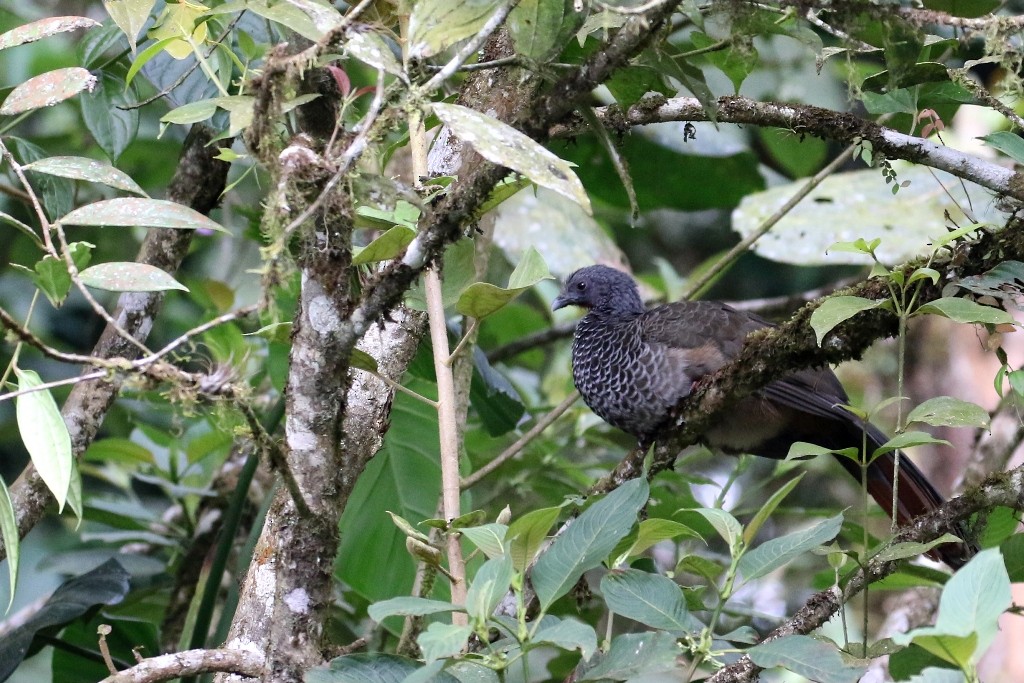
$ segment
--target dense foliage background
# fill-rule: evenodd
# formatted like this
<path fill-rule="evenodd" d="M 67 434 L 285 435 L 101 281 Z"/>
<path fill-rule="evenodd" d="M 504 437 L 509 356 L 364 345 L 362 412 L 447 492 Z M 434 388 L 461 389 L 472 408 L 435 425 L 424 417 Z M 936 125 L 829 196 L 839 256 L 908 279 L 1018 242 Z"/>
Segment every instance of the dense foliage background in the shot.
<path fill-rule="evenodd" d="M 1024 267 L 1021 91 L 1023 2 L 988 0 L 814 2 L 514 0 L 295 0 L 6 2 L 0 5 L 0 321 L 5 329 L 0 400 L 0 593 L 11 601 L 0 625 L 0 680 L 153 681 L 217 673 L 280 681 L 388 681 L 795 680 L 1013 681 L 1024 675 L 1014 583 L 1024 577 L 1023 474 L 1016 467 L 1024 357 L 1014 319 Z M 627 455 L 635 444 L 575 400 L 568 360 L 574 311 L 549 312 L 561 278 L 595 261 L 637 273 L 646 299 L 719 298 L 782 322 L 679 407 L 687 426 L 653 451 L 649 481 Z M 694 444 L 716 414 L 788 370 L 864 357 L 838 369 L 857 407 L 885 428 L 945 493 L 969 492 L 913 526 L 896 530 L 831 456 L 780 462 L 716 455 Z M 922 556 L 950 531 L 969 535 L 979 554 L 956 574 Z"/>

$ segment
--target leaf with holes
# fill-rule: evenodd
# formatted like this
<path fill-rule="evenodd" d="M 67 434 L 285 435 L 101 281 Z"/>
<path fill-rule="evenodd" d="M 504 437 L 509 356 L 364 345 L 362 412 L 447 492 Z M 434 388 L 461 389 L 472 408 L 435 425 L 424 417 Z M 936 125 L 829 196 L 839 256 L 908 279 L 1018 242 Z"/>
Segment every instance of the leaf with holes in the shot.
<path fill-rule="evenodd" d="M 133 262 L 109 262 L 89 267 L 80 273 L 80 278 L 85 285 L 98 289 L 117 292 L 150 292 L 176 290 L 188 291 L 188 288 L 178 282 L 170 275 L 160 268 L 148 264 Z"/>
<path fill-rule="evenodd" d="M 98 80 L 88 71 L 79 67 L 71 67 L 48 72 L 25 81 L 13 89 L 0 108 L 0 115 L 11 115 L 55 105 L 85 90 L 92 90 Z"/>
<path fill-rule="evenodd" d="M 190 208 L 172 201 L 135 198 L 119 198 L 97 202 L 79 208 L 69 213 L 58 221 L 61 225 L 72 225 L 171 228 L 176 229 L 207 229 L 227 233 L 227 230 L 207 217 Z"/>

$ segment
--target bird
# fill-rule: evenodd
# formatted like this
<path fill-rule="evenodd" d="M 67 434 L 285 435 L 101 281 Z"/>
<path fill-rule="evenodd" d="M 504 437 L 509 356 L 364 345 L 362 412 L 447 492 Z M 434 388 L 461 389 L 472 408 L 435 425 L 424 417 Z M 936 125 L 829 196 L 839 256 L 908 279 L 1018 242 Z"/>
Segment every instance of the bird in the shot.
<path fill-rule="evenodd" d="M 552 301 L 552 311 L 573 305 L 587 310 L 576 326 L 572 346 L 573 381 L 589 408 L 608 423 L 632 435 L 645 452 L 663 432 L 674 425 L 674 407 L 693 390 L 693 386 L 737 356 L 750 332 L 772 326 L 767 320 L 716 301 L 682 301 L 646 308 L 631 275 L 601 264 L 578 269 L 567 278 L 559 295 Z M 850 400 L 837 377 L 827 366 L 793 371 L 742 400 L 703 433 L 702 441 L 713 449 L 730 454 L 748 453 L 775 459 L 786 458 L 794 442 L 808 442 L 833 450 L 866 446 L 869 454 L 889 440 L 880 429 L 847 409 Z M 944 499 L 924 475 L 907 457 L 900 458 L 895 520 L 902 525 L 943 505 Z M 872 460 L 865 470 L 868 492 L 892 518 L 896 455 L 892 450 Z M 971 551 L 966 545 L 943 545 L 930 554 L 955 569 L 963 565 Z M 863 472 L 860 463 L 839 454 L 835 455 L 846 471 L 860 481 Z"/>

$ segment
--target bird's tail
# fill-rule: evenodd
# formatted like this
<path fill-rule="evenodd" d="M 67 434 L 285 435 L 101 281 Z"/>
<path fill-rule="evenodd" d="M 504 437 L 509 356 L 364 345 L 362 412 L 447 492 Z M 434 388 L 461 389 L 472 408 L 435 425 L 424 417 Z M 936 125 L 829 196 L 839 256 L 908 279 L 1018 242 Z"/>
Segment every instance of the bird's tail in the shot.
<path fill-rule="evenodd" d="M 868 465 L 866 473 L 867 490 L 874 500 L 901 526 L 906 525 L 916 517 L 933 511 L 942 505 L 944 500 L 931 483 L 909 458 L 902 456 L 899 460 L 899 477 L 895 477 L 896 453 L 891 451 L 878 457 Z M 928 552 L 928 556 L 945 563 L 953 569 L 961 567 L 973 554 L 972 547 L 965 542 L 960 544 L 943 544 Z M 864 426 L 870 452 L 887 441 L 887 437 L 878 429 L 869 424 Z M 837 456 L 845 469 L 859 481 L 861 477 L 861 466 L 847 457 Z M 898 487 L 895 514 L 893 510 L 893 487 Z M 964 538 L 963 530 L 957 529 L 959 537 Z"/>

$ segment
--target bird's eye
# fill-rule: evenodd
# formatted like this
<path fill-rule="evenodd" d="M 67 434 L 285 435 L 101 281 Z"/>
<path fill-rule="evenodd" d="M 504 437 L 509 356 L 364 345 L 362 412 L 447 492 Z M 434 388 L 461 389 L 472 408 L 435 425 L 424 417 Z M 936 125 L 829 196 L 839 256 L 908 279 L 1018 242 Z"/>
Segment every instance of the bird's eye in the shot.
<path fill-rule="evenodd" d="M 586 288 L 586 282 L 576 282 L 576 289 L 581 292 L 585 290 Z"/>

